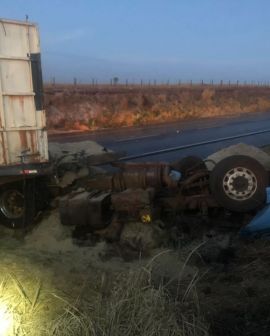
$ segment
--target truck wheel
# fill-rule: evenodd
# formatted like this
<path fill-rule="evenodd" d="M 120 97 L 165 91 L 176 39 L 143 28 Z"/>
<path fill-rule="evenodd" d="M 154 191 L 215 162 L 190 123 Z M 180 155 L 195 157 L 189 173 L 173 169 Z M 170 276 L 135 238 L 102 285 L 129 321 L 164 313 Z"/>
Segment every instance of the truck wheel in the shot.
<path fill-rule="evenodd" d="M 12 228 L 22 228 L 28 225 L 32 224 L 35 216 L 35 202 L 34 181 L 30 180 L 23 183 L 19 183 L 7 185 L 5 187 L 0 194 L 0 223 Z"/>
<path fill-rule="evenodd" d="M 259 162 L 252 158 L 247 156 L 235 155 L 226 158 L 217 163 L 210 175 L 210 188 L 213 196 L 218 203 L 223 207 L 232 211 L 243 212 L 253 210 L 260 207 L 265 202 L 266 196 L 266 190 L 265 190 L 269 183 L 268 175 L 265 169 Z"/>

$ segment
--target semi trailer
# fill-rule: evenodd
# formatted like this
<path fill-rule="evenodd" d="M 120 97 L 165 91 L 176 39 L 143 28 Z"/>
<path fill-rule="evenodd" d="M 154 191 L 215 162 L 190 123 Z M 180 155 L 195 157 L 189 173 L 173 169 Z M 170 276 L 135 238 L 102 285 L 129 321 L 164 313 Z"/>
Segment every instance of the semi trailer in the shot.
<path fill-rule="evenodd" d="M 35 208 L 38 195 L 37 191 L 41 184 L 43 176 L 50 174 L 51 168 L 49 161 L 46 125 L 46 118 L 43 103 L 43 90 L 39 32 L 36 24 L 25 21 L 19 21 L 0 19 L 0 221 L 13 226 L 21 225 L 32 218 L 35 213 Z"/>

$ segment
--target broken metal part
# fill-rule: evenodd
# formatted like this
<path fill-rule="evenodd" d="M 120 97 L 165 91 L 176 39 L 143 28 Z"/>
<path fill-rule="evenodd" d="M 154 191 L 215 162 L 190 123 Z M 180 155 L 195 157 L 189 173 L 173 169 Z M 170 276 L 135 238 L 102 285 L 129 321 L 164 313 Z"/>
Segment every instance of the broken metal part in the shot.
<path fill-rule="evenodd" d="M 168 180 L 172 181 L 169 177 L 169 168 L 168 164 L 162 163 L 138 163 L 133 162 L 129 163 L 119 163 L 114 165 L 122 169 L 120 172 L 115 174 L 113 178 L 113 190 L 121 191 L 126 189 L 133 188 L 141 188 L 145 189 L 149 187 L 159 188 L 165 184 L 166 184 Z"/>
<path fill-rule="evenodd" d="M 170 176 L 171 169 L 168 163 L 119 163 L 115 165 L 121 170 L 113 175 L 103 175 L 95 178 L 88 181 L 86 189 L 94 191 L 79 194 L 67 199 L 60 204 L 60 209 L 61 219 L 64 224 L 74 225 L 103 238 L 109 241 L 114 241 L 118 240 L 123 226 L 130 222 L 139 222 L 145 225 L 150 225 L 157 218 L 161 218 L 168 213 L 172 212 L 177 213 L 185 210 L 198 212 L 204 217 L 208 215 L 208 209 L 217 206 L 217 204 L 210 194 L 209 187 L 209 174 L 207 170 L 201 166 L 191 173 L 186 171 L 185 177 L 176 179 Z M 94 190 L 104 190 L 98 192 Z"/>
<path fill-rule="evenodd" d="M 152 187 L 157 189 L 161 189 L 163 187 L 176 188 L 179 182 L 173 178 L 170 174 L 170 169 L 168 164 L 162 163 L 117 163 L 113 165 L 121 169 L 120 171 L 116 173 L 111 176 L 105 176 L 97 177 L 88 181 L 87 186 L 90 190 L 93 189 L 121 191 L 128 189 L 134 189 L 138 188 L 145 189 Z"/>
<path fill-rule="evenodd" d="M 111 206 L 110 193 L 106 193 L 101 191 L 92 191 L 91 193 L 85 192 L 73 195 L 69 198 L 60 201 L 59 207 L 60 213 L 60 218 L 63 225 L 75 226 L 88 226 L 90 231 L 98 229 L 102 229 L 109 225 L 111 218 L 112 213 Z"/>
<path fill-rule="evenodd" d="M 157 199 L 161 197 L 164 201 L 164 192 L 170 201 L 164 203 L 170 204 L 169 208 L 177 210 L 192 209 L 198 209 L 206 214 L 208 207 L 217 207 L 216 203 L 212 198 L 209 191 L 209 172 L 204 168 L 198 169 L 201 167 L 201 160 L 200 164 L 192 174 L 188 175 L 186 169 L 186 177 L 177 181 L 170 177 L 170 169 L 168 164 L 164 163 L 120 163 L 114 164 L 122 170 L 112 176 L 108 175 L 103 177 L 92 179 L 88 181 L 88 189 L 112 190 L 114 193 L 113 198 L 113 202 L 119 198 L 122 201 L 116 201 L 117 203 L 115 207 L 118 212 L 118 204 L 127 208 L 126 213 L 130 212 L 134 206 L 134 196 L 135 198 L 134 190 L 139 189 L 144 190 L 150 187 L 154 189 L 157 195 Z M 129 194 L 120 193 L 128 189 L 133 189 L 129 192 L 131 196 L 129 200 Z"/>

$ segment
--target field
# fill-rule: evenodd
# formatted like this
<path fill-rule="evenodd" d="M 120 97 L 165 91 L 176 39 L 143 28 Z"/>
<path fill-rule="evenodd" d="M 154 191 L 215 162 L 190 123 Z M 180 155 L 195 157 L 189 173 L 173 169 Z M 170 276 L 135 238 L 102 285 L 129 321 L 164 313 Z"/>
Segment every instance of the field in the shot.
<path fill-rule="evenodd" d="M 170 121 L 222 116 L 245 113 L 254 113 L 270 110 L 270 88 L 266 86 L 210 85 L 180 85 L 148 86 L 132 85 L 128 86 L 122 85 L 100 85 L 96 86 L 86 85 L 58 85 L 45 85 L 45 105 L 47 116 L 47 122 L 49 129 L 78 130 L 93 130 L 101 128 L 108 128 L 159 123 Z"/>

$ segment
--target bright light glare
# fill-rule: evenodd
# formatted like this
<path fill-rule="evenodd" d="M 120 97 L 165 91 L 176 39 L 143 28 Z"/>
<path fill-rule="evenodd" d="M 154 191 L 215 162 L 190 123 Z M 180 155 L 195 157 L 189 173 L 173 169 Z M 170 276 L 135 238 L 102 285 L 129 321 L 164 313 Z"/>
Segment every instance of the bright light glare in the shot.
<path fill-rule="evenodd" d="M 0 304 L 0 336 L 6 336 L 11 332 L 13 323 L 13 319 L 12 315 L 9 311 L 7 306 L 3 304 Z"/>

